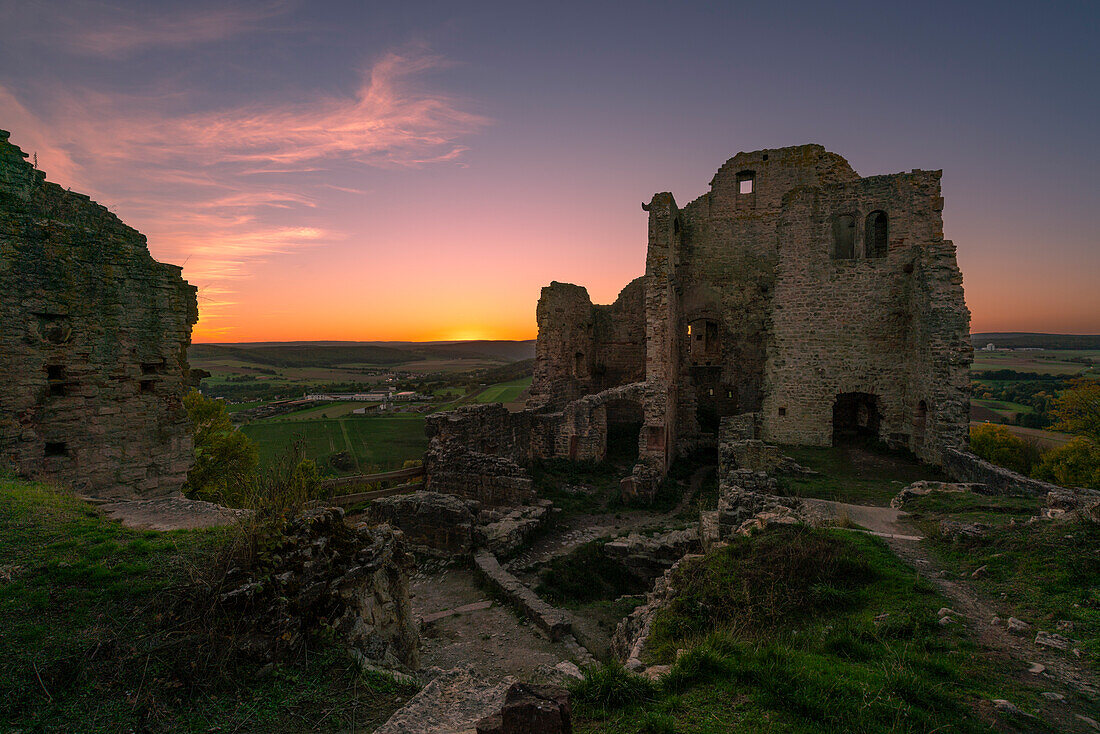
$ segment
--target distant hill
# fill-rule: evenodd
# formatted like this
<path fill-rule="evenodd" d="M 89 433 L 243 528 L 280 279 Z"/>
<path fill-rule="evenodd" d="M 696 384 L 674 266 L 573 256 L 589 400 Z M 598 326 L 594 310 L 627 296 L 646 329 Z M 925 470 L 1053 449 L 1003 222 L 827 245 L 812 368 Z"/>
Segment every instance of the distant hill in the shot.
<path fill-rule="evenodd" d="M 971 340 L 973 345 L 979 349 L 991 343 L 1000 348 L 1082 349 L 1100 349 L 1100 335 L 1080 335 L 1013 332 L 971 333 Z"/>
<path fill-rule="evenodd" d="M 193 360 L 233 359 L 274 367 L 330 367 L 347 364 L 394 365 L 430 359 L 478 359 L 493 362 L 516 362 L 534 357 L 534 341 L 498 341 L 483 340 L 460 342 L 319 342 L 195 344 L 189 348 L 189 358 Z"/>

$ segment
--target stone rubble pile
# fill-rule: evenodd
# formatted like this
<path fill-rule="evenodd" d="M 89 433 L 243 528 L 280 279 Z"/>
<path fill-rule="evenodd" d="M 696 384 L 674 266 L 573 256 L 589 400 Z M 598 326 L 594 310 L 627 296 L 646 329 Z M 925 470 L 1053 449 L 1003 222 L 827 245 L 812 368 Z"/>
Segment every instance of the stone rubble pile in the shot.
<path fill-rule="evenodd" d="M 617 538 L 603 545 L 602 550 L 606 556 L 618 562 L 632 574 L 645 582 L 651 581 L 661 575 L 687 553 L 699 552 L 700 544 L 698 528 L 694 526 L 686 529 L 674 530 L 652 536 L 644 536 L 637 533 L 631 533 L 625 537 Z"/>
<path fill-rule="evenodd" d="M 370 528 L 363 524 L 346 524 L 341 508 L 309 509 L 290 522 L 285 530 L 285 539 L 272 551 L 261 568 L 231 570 L 225 580 L 225 590 L 218 599 L 226 611 L 248 621 L 255 631 L 255 646 L 268 660 L 301 647 L 309 633 L 327 626 L 365 665 L 400 671 L 415 670 L 419 664 L 418 652 L 419 638 L 409 601 L 407 577 L 413 560 L 405 550 L 401 533 L 385 525 Z"/>
<path fill-rule="evenodd" d="M 448 494 L 421 490 L 414 493 L 383 498 L 372 501 L 366 513 L 369 523 L 387 523 L 400 529 L 418 555 L 450 557 L 469 554 L 476 548 L 487 548 L 495 554 L 503 556 L 511 555 L 526 544 L 531 536 L 553 517 L 554 509 L 550 500 L 535 500 L 534 504 L 514 507 L 483 506 L 477 501 Z"/>

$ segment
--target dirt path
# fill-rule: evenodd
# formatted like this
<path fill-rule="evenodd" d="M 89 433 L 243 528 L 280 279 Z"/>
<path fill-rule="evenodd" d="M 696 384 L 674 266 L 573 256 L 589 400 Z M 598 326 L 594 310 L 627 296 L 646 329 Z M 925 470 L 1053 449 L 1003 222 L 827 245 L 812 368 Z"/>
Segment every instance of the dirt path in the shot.
<path fill-rule="evenodd" d="M 1097 676 L 1063 653 L 1033 643 L 1037 630 L 1032 628 L 1026 636 L 1018 636 L 990 621 L 999 614 L 989 601 L 982 599 L 963 579 L 951 578 L 937 562 L 918 534 L 919 530 L 906 520 L 907 513 L 887 507 L 852 505 L 822 500 L 804 500 L 834 515 L 845 515 L 853 522 L 884 539 L 889 548 L 902 560 L 928 579 L 950 601 L 952 610 L 957 613 L 996 666 L 1024 686 L 1044 693 L 1040 713 L 1044 720 L 1067 732 L 1095 732 L 1100 730 L 1081 717 L 1100 718 L 1100 707 L 1095 703 L 1100 687 Z"/>
<path fill-rule="evenodd" d="M 162 531 L 205 528 L 231 524 L 248 515 L 249 511 L 229 508 L 208 502 L 188 499 L 181 496 L 164 498 L 98 503 L 99 509 L 110 518 L 114 519 L 131 528 Z"/>
<path fill-rule="evenodd" d="M 477 674 L 495 677 L 510 675 L 529 680 L 533 672 L 548 671 L 560 662 L 573 660 L 573 655 L 563 644 L 552 642 L 539 634 L 533 626 L 519 620 L 511 610 L 492 599 L 477 585 L 473 573 L 468 569 L 451 568 L 416 574 L 410 585 L 410 599 L 414 614 L 421 619 L 421 663 L 423 667 L 453 668 L 471 665 Z"/>

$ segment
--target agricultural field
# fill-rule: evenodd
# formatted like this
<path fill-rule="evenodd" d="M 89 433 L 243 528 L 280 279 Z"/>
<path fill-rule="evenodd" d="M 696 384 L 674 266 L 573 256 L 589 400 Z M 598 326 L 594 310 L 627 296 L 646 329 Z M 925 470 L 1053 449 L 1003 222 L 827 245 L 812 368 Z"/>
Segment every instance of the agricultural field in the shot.
<path fill-rule="evenodd" d="M 324 419 L 341 418 L 354 415 L 354 411 L 363 408 L 370 410 L 377 407 L 379 403 L 375 402 L 353 401 L 337 401 L 281 415 L 269 420 L 273 421 L 298 421 Z"/>
<path fill-rule="evenodd" d="M 512 403 L 518 401 L 522 392 L 528 389 L 532 382 L 532 378 L 528 377 L 490 386 L 474 397 L 474 402 L 481 403 Z"/>
<path fill-rule="evenodd" d="M 305 457 L 315 460 L 323 473 L 367 473 L 377 470 L 383 471 L 401 468 L 405 460 L 421 459 L 428 443 L 424 433 L 424 416 L 419 414 L 405 414 L 392 416 L 370 417 L 320 418 L 292 421 L 285 420 L 259 421 L 244 425 L 241 430 L 256 444 L 260 454 L 261 465 L 269 465 L 300 441 L 303 447 Z M 328 457 L 341 452 L 348 452 L 353 464 L 347 472 L 340 472 L 332 466 Z"/>
<path fill-rule="evenodd" d="M 1100 350 L 1050 350 L 1028 351 L 997 351 L 989 352 L 978 350 L 974 352 L 973 372 L 981 372 L 1007 369 L 1023 372 L 1064 376 L 1086 376 L 1100 378 Z"/>

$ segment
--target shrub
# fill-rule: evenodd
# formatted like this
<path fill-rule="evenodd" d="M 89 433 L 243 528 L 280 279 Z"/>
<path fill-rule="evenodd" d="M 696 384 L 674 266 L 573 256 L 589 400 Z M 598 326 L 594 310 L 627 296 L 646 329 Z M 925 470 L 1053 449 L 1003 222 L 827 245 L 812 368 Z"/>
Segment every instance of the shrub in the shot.
<path fill-rule="evenodd" d="M 1100 446 L 1086 438 L 1079 436 L 1061 446 L 1049 450 L 1043 454 L 1039 463 L 1034 470 L 1033 477 L 1068 487 L 1084 487 L 1100 489 Z"/>
<path fill-rule="evenodd" d="M 785 623 L 811 615 L 847 608 L 854 602 L 857 591 L 876 577 L 874 570 L 847 538 L 840 538 L 821 530 L 799 526 L 780 526 L 750 537 L 740 537 L 696 562 L 681 564 L 671 583 L 680 592 L 654 621 L 653 634 L 660 647 L 673 650 L 680 641 L 728 627 L 748 635 L 771 630 Z"/>
<path fill-rule="evenodd" d="M 1051 407 L 1051 413 L 1057 420 L 1055 428 L 1085 437 L 1100 444 L 1100 381 L 1082 378 L 1074 381 L 1069 389 L 1063 391 L 1055 398 Z"/>
<path fill-rule="evenodd" d="M 658 688 L 655 683 L 639 675 L 629 672 L 620 664 L 610 664 L 586 670 L 585 678 L 573 684 L 570 688 L 574 701 L 584 707 L 589 707 L 596 710 L 607 711 L 648 702 L 656 700 Z"/>
<path fill-rule="evenodd" d="M 258 452 L 250 439 L 234 427 L 222 402 L 204 397 L 197 391 L 191 391 L 184 399 L 184 406 L 191 421 L 195 460 L 184 486 L 184 492 L 188 497 L 231 504 L 238 486 L 248 481 L 258 465 Z"/>
<path fill-rule="evenodd" d="M 1014 435 L 1005 426 L 986 423 L 970 427 L 970 449 L 974 454 L 995 464 L 1028 476 L 1038 459 L 1039 451 L 1037 446 Z"/>

